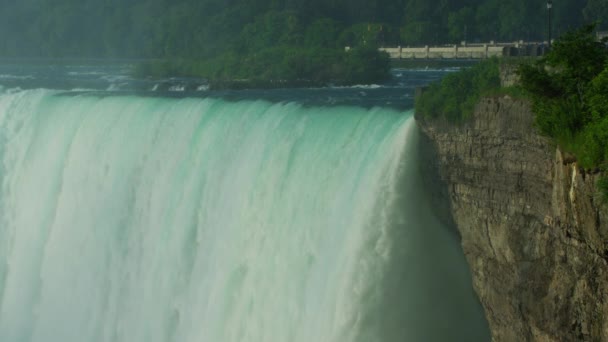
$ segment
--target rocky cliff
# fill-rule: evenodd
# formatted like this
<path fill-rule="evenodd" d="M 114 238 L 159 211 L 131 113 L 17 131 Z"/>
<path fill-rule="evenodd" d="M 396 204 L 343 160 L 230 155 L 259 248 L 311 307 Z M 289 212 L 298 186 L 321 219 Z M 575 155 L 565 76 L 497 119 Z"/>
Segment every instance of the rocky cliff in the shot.
<path fill-rule="evenodd" d="M 597 175 L 580 170 L 573 158 L 564 155 L 547 139 L 537 134 L 533 127 L 533 114 L 527 102 L 504 96 L 484 99 L 477 105 L 470 121 L 460 125 L 448 124 L 439 120 L 430 121 L 417 117 L 418 122 L 427 139 L 427 166 L 437 170 L 442 188 L 435 193 L 449 203 L 451 215 L 461 234 L 463 247 L 472 271 L 474 287 L 485 310 L 494 341 L 608 341 L 608 204 L 602 204 L 596 189 Z"/>

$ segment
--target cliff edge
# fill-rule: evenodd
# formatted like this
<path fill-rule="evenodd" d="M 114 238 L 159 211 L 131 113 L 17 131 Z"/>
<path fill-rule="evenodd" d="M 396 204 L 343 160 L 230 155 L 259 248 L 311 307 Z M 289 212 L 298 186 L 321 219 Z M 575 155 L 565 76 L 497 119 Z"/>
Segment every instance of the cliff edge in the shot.
<path fill-rule="evenodd" d="M 438 119 L 416 117 L 431 150 L 425 165 L 435 169 L 443 184 L 445 200 L 450 204 L 450 211 L 462 237 L 462 245 L 471 268 L 474 286 L 486 313 L 494 341 L 608 341 L 608 205 L 602 204 L 595 185 L 599 175 L 587 173 L 571 158 L 560 152 L 549 139 L 541 136 L 534 130 L 534 117 L 528 102 L 504 96 L 481 99 L 470 120 L 460 125 L 450 124 Z"/>

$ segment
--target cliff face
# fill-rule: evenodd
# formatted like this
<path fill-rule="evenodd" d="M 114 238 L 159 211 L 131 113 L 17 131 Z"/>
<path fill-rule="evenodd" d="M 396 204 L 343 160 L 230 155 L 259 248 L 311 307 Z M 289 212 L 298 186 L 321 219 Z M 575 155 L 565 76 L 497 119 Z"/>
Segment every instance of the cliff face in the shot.
<path fill-rule="evenodd" d="M 527 102 L 504 97 L 484 99 L 478 104 L 470 122 L 459 126 L 416 118 L 434 153 L 428 155 L 427 166 L 437 169 L 445 189 L 434 193 L 446 195 L 452 216 L 461 234 L 463 248 L 472 271 L 474 287 L 485 310 L 494 341 L 608 341 L 608 205 L 602 205 L 595 186 L 598 176 L 586 173 L 554 147 L 549 140 L 538 135 L 533 128 L 533 115 Z"/>

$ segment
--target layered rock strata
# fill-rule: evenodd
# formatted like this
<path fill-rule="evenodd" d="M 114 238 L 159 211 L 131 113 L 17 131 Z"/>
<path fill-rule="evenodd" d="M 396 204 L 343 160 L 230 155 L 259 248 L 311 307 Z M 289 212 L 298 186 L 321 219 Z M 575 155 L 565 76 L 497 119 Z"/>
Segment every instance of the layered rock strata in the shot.
<path fill-rule="evenodd" d="M 426 166 L 434 169 L 439 174 L 440 190 L 433 190 L 437 196 L 443 196 L 462 238 L 462 245 L 471 268 L 474 287 L 485 310 L 494 341 L 608 341 L 608 204 L 603 204 L 597 192 L 596 183 L 599 175 L 582 170 L 573 158 L 566 156 L 547 139 L 536 132 L 529 103 L 506 96 L 483 99 L 476 107 L 471 120 L 459 125 L 416 117 L 419 125 L 426 136 Z"/>

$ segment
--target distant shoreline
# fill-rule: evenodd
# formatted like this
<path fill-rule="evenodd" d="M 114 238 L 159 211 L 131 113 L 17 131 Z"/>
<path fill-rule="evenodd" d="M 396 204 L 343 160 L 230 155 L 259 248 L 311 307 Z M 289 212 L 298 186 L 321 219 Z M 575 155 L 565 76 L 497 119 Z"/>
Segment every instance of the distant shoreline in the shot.
<path fill-rule="evenodd" d="M 57 58 L 35 57 L 0 57 L 0 64 L 15 64 L 19 63 L 28 64 L 70 64 L 74 63 L 83 64 L 91 64 L 95 65 L 102 64 L 136 64 L 144 62 L 149 62 L 162 61 L 162 59 L 138 58 L 93 58 L 79 57 Z M 390 59 L 390 68 L 415 69 L 429 67 L 429 68 L 450 67 L 457 67 L 474 65 L 480 60 L 464 59 L 400 59 L 402 60 Z"/>

